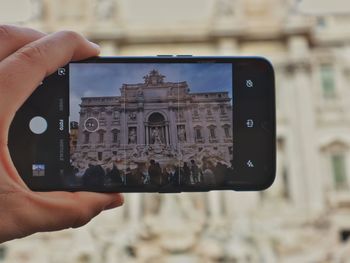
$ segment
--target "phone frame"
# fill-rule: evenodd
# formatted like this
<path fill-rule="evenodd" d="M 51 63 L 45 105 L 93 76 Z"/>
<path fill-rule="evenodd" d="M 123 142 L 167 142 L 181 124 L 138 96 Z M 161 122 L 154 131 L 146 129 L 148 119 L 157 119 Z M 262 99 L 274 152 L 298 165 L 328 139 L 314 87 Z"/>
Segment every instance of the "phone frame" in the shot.
<path fill-rule="evenodd" d="M 269 187 L 275 179 L 276 165 L 276 123 L 275 100 L 275 84 L 273 66 L 268 60 L 262 57 L 223 57 L 178 55 L 180 56 L 163 55 L 161 56 L 139 57 L 96 57 L 81 61 L 70 63 L 232 63 L 233 90 L 232 95 L 233 117 L 233 128 L 232 133 L 234 150 L 233 155 L 234 169 L 237 174 L 237 180 L 234 184 L 225 186 L 203 186 L 199 187 L 189 186 L 176 186 L 161 188 L 141 185 L 137 186 L 122 186 L 123 189 L 95 188 L 80 187 L 74 188 L 63 185 L 62 174 L 35 178 L 28 175 L 28 169 L 21 169 L 34 161 L 32 160 L 38 157 L 37 149 L 40 142 L 40 137 L 27 131 L 26 124 L 33 116 L 45 116 L 50 119 L 47 115 L 52 105 L 56 103 L 57 96 L 61 96 L 65 101 L 69 101 L 69 91 L 61 92 L 63 87 L 69 86 L 69 64 L 64 67 L 67 73 L 65 79 L 55 73 L 46 78 L 41 86 L 34 92 L 17 113 L 11 125 L 9 136 L 9 147 L 12 159 L 19 173 L 28 186 L 34 191 L 54 191 L 58 190 L 73 191 L 118 192 L 153 192 L 168 193 L 191 192 L 202 192 L 214 190 L 225 190 L 248 191 L 263 190 Z M 243 125 L 248 117 L 256 119 L 256 128 L 249 129 Z M 254 167 L 248 168 L 246 160 L 255 159 Z M 245 83 L 249 79 L 257 86 L 249 89 Z M 65 127 L 68 128 L 69 122 L 68 117 L 65 121 Z M 30 146 L 27 150 L 23 147 L 23 142 Z M 43 100 L 47 100 L 44 105 L 40 105 Z M 66 140 L 65 147 L 69 147 Z M 47 91 L 49 86 L 51 92 Z M 255 157 L 249 159 L 249 156 Z M 54 94 L 56 92 L 61 94 Z"/>

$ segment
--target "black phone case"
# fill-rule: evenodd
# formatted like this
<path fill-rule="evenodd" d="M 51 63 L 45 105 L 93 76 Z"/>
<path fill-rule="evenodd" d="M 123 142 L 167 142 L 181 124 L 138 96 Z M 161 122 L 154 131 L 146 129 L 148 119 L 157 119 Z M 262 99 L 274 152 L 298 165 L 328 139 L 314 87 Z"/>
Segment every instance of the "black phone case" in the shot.
<path fill-rule="evenodd" d="M 99 57 L 71 63 L 45 79 L 39 87 L 18 111 L 11 125 L 9 136 L 9 147 L 12 159 L 20 175 L 31 189 L 38 191 L 64 190 L 69 191 L 125 192 L 158 192 L 167 193 L 195 191 L 226 190 L 264 190 L 273 183 L 275 175 L 275 108 L 274 75 L 272 66 L 266 59 L 257 57 L 218 57 L 162 56 L 160 57 Z M 80 97 L 78 120 L 69 122 L 69 100 L 71 95 L 68 88 L 74 89 L 78 82 L 73 82 L 73 76 L 79 69 L 79 64 L 92 69 L 102 66 L 109 69 L 121 67 L 133 69 L 134 65 L 152 65 L 153 69 L 144 74 L 142 82 L 126 83 L 113 89 L 120 89 L 120 94 L 113 96 L 86 96 Z M 181 81 L 169 81 L 163 71 L 166 67 L 183 68 L 207 68 L 210 64 L 215 72 L 216 66 L 231 67 L 231 90 L 220 88 L 219 83 L 216 91 L 192 91 L 191 83 L 184 78 L 190 74 L 186 73 Z M 29 125 L 33 119 L 38 116 L 47 122 L 47 130 L 42 134 L 34 134 Z M 223 74 L 218 70 L 217 75 Z"/>

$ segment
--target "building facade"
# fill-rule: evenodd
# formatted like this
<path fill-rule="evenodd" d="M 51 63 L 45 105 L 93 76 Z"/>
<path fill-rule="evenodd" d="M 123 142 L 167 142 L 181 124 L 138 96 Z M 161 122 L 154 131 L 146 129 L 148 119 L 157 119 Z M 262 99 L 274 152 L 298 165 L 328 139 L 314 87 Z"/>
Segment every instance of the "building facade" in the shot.
<path fill-rule="evenodd" d="M 219 262 L 349 262 L 350 210 L 350 41 L 350 14 L 305 15 L 295 9 L 295 1 L 281 0 L 211 0 L 146 1 L 126 0 L 36 1 L 36 14 L 26 25 L 49 32 L 64 28 L 77 30 L 102 46 L 102 55 L 146 55 L 169 54 L 218 55 L 261 55 L 271 59 L 276 75 L 277 119 L 277 170 L 276 181 L 270 189 L 261 193 L 212 192 L 175 195 L 127 194 L 124 207 L 101 215 L 87 226 L 79 230 L 37 235 L 26 239 L 10 242 L 1 250 L 5 263 L 20 262 L 85 262 Z"/>
<path fill-rule="evenodd" d="M 232 158 L 232 106 L 228 91 L 214 92 L 192 93 L 186 81 L 176 83 L 164 81 L 165 77 L 156 70 L 152 70 L 148 75 L 144 76 L 144 83 L 132 84 L 123 84 L 120 90 L 120 96 L 112 97 L 82 97 L 78 135 L 76 149 L 73 154 L 73 159 L 81 160 L 100 161 L 115 159 L 127 165 L 134 163 L 145 162 L 153 159 L 162 164 L 177 163 L 193 159 L 200 163 L 203 157 L 212 158 L 225 162 L 229 165 Z"/>

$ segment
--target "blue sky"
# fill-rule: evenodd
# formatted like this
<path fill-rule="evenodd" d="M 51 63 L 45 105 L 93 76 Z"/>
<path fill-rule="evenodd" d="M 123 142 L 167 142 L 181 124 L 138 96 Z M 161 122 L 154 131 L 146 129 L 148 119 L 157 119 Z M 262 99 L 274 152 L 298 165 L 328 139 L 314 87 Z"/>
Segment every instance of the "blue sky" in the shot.
<path fill-rule="evenodd" d="M 129 84 L 144 83 L 143 76 L 147 75 L 152 69 L 158 70 L 161 74 L 165 76 L 164 82 L 176 82 L 187 81 L 191 92 L 195 92 L 228 91 L 231 98 L 232 96 L 232 64 L 228 63 L 183 63 L 179 64 L 171 63 L 160 63 L 156 64 L 144 63 L 85 63 L 70 64 L 70 65 L 70 92 L 71 120 L 77 120 L 78 116 L 80 97 L 106 96 L 119 96 L 122 84 Z"/>

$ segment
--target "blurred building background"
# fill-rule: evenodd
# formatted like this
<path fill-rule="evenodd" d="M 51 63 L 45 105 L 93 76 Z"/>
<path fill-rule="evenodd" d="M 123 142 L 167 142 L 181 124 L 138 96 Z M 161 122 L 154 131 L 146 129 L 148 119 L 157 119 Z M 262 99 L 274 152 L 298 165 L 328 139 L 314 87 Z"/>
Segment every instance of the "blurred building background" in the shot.
<path fill-rule="evenodd" d="M 304 15 L 295 8 L 295 0 L 150 0 L 146 1 L 126 0 L 32 0 L 33 18 L 22 24 L 47 32 L 65 29 L 76 30 L 102 46 L 102 55 L 146 55 L 169 54 L 218 55 L 262 55 L 271 60 L 275 68 L 276 80 L 278 138 L 277 153 L 277 176 L 274 185 L 266 191 L 258 193 L 217 192 L 162 195 L 158 194 L 127 194 L 124 207 L 113 211 L 105 212 L 82 229 L 40 234 L 0 245 L 0 262 L 13 263 L 93 263 L 138 262 L 190 263 L 205 262 L 350 262 L 350 20 L 350 15 L 345 12 L 338 14 Z M 319 5 L 324 0 L 314 2 Z"/>

